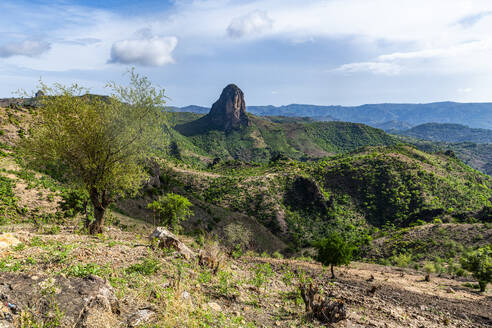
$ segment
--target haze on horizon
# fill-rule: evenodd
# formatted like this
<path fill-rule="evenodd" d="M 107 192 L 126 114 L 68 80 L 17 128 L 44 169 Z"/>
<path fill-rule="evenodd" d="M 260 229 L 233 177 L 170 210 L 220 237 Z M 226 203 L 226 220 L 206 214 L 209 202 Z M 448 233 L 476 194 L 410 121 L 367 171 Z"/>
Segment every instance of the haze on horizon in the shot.
<path fill-rule="evenodd" d="M 439 101 L 492 102 L 492 2 L 484 0 L 416 0 L 412 1 L 398 0 L 247 0 L 241 1 L 213 0 L 125 1 L 69 0 L 3 0 L 0 4 L 0 97 L 11 97 L 17 89 L 34 90 L 40 78 L 47 83 L 58 82 L 65 84 L 77 82 L 92 89 L 96 93 L 105 93 L 104 86 L 108 80 L 125 81 L 124 73 L 131 67 L 166 89 L 172 106 L 200 105 L 209 107 L 226 84 L 235 83 L 244 91 L 248 105 L 284 105 L 292 103 L 327 105 L 357 105 L 367 103 L 423 103 Z"/>

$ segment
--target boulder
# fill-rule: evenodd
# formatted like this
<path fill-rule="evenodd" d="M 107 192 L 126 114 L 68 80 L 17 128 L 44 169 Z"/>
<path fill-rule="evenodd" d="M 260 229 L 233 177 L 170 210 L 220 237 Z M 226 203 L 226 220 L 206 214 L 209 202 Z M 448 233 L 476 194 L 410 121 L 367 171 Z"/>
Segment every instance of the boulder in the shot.
<path fill-rule="evenodd" d="M 2 309 L 3 313 L 0 319 L 0 326 L 9 327 L 7 323 L 13 323 L 14 327 L 18 325 L 20 314 L 24 311 L 34 322 L 47 324 L 52 323 L 56 320 L 60 320 L 60 326 L 65 327 L 87 328 L 94 327 L 114 327 L 119 326 L 118 316 L 120 309 L 118 300 L 115 296 L 112 287 L 103 279 L 96 276 L 90 276 L 86 278 L 68 278 L 60 276 L 53 277 L 39 276 L 31 276 L 22 274 L 2 272 L 0 276 L 0 299 L 3 304 L 7 304 L 8 308 Z"/>
<path fill-rule="evenodd" d="M 137 327 L 139 326 L 147 323 L 155 317 L 156 313 L 150 309 L 149 308 L 145 308 L 137 311 L 130 316 L 128 320 L 128 327 L 130 328 Z"/>
<path fill-rule="evenodd" d="M 152 241 L 157 239 L 157 246 L 163 248 L 173 248 L 184 257 L 187 259 L 191 259 L 196 257 L 196 254 L 176 237 L 175 235 L 163 227 L 157 227 L 154 231 L 149 237 Z"/>

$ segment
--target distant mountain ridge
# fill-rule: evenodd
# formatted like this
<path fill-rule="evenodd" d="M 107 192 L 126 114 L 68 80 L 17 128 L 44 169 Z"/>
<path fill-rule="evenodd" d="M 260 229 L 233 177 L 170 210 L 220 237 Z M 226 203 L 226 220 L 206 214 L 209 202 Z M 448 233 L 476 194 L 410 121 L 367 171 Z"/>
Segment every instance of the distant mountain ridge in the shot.
<path fill-rule="evenodd" d="M 426 123 L 411 128 L 407 130 L 397 132 L 397 134 L 433 141 L 444 142 L 451 142 L 455 143 L 464 142 L 472 142 L 481 144 L 484 143 L 492 143 L 492 130 L 476 128 L 471 128 L 465 125 L 445 123 Z"/>
<path fill-rule="evenodd" d="M 252 114 L 260 116 L 285 116 L 308 117 L 322 121 L 331 121 L 335 120 L 362 123 L 375 127 L 379 127 L 392 121 L 394 126 L 414 126 L 430 122 L 462 124 L 474 128 L 492 129 L 492 103 L 468 103 L 446 102 L 436 102 L 423 104 L 394 104 L 390 103 L 376 104 L 367 104 L 359 106 L 325 106 L 302 104 L 294 104 L 283 106 L 248 106 L 247 111 Z M 200 106 L 189 106 L 174 109 L 178 111 L 189 111 L 197 113 L 207 113 L 210 109 Z"/>

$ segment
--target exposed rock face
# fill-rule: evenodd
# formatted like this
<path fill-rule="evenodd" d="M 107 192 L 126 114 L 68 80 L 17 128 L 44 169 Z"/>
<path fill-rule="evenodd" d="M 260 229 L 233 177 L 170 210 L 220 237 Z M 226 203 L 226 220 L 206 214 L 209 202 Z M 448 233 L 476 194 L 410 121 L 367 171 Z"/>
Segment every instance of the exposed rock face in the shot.
<path fill-rule="evenodd" d="M 57 312 L 61 311 L 63 315 L 60 319 L 62 327 L 88 328 L 93 327 L 117 327 L 120 323 L 117 318 L 120 310 L 118 301 L 111 286 L 101 278 L 94 276 L 83 278 L 47 277 L 31 276 L 13 273 L 0 273 L 0 302 L 8 306 L 0 318 L 0 327 L 5 326 L 9 328 L 8 324 L 17 325 L 21 312 L 26 311 L 38 322 L 52 322 Z"/>
<path fill-rule="evenodd" d="M 175 126 L 175 129 L 184 135 L 189 136 L 200 134 L 212 130 L 219 130 L 229 132 L 249 125 L 249 120 L 246 111 L 246 106 L 243 92 L 235 84 L 230 84 L 224 88 L 218 100 L 213 105 L 209 113 L 197 120 Z"/>
<path fill-rule="evenodd" d="M 244 95 L 240 88 L 234 84 L 230 84 L 224 88 L 218 100 L 213 105 L 210 112 L 207 116 L 213 126 L 227 131 L 232 129 L 236 129 L 248 125 L 249 121 L 246 112 L 246 107 L 244 99 Z"/>

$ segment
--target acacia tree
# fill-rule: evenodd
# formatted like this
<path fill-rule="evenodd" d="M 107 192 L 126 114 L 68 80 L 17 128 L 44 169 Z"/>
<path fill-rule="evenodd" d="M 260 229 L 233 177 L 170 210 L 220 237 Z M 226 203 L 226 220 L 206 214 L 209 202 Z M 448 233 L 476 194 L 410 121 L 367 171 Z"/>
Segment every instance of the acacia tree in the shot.
<path fill-rule="evenodd" d="M 326 238 L 319 240 L 312 245 L 317 249 L 318 253 L 317 260 L 326 266 L 331 265 L 331 278 L 334 279 L 335 277 L 334 270 L 334 266 L 344 265 L 342 264 L 348 265 L 352 259 L 352 255 L 356 247 L 349 241 L 345 239 L 337 232 L 333 232 Z"/>
<path fill-rule="evenodd" d="M 480 291 L 483 292 L 485 291 L 487 284 L 492 282 L 492 244 L 484 247 L 480 248 L 473 252 L 466 254 L 462 261 L 462 267 L 468 271 L 472 272 L 473 277 L 477 279 L 479 283 Z"/>
<path fill-rule="evenodd" d="M 151 156 L 153 152 L 164 139 L 163 129 L 166 115 L 164 107 L 166 97 L 163 89 L 156 89 L 146 77 L 142 77 L 131 70 L 129 86 L 121 86 L 111 81 L 107 86 L 111 91 L 111 96 L 98 96 L 90 95 L 88 90 L 75 84 L 68 87 L 58 84 L 51 87 L 41 84 L 42 94 L 39 98 L 39 107 L 35 112 L 29 136 L 25 140 L 21 148 L 27 161 L 39 167 L 54 163 L 61 168 L 68 180 L 87 190 L 93 209 L 93 220 L 85 218 L 85 224 L 90 234 L 102 233 L 105 212 L 110 204 L 120 197 L 137 193 L 147 174 L 144 169 L 145 160 Z"/>

